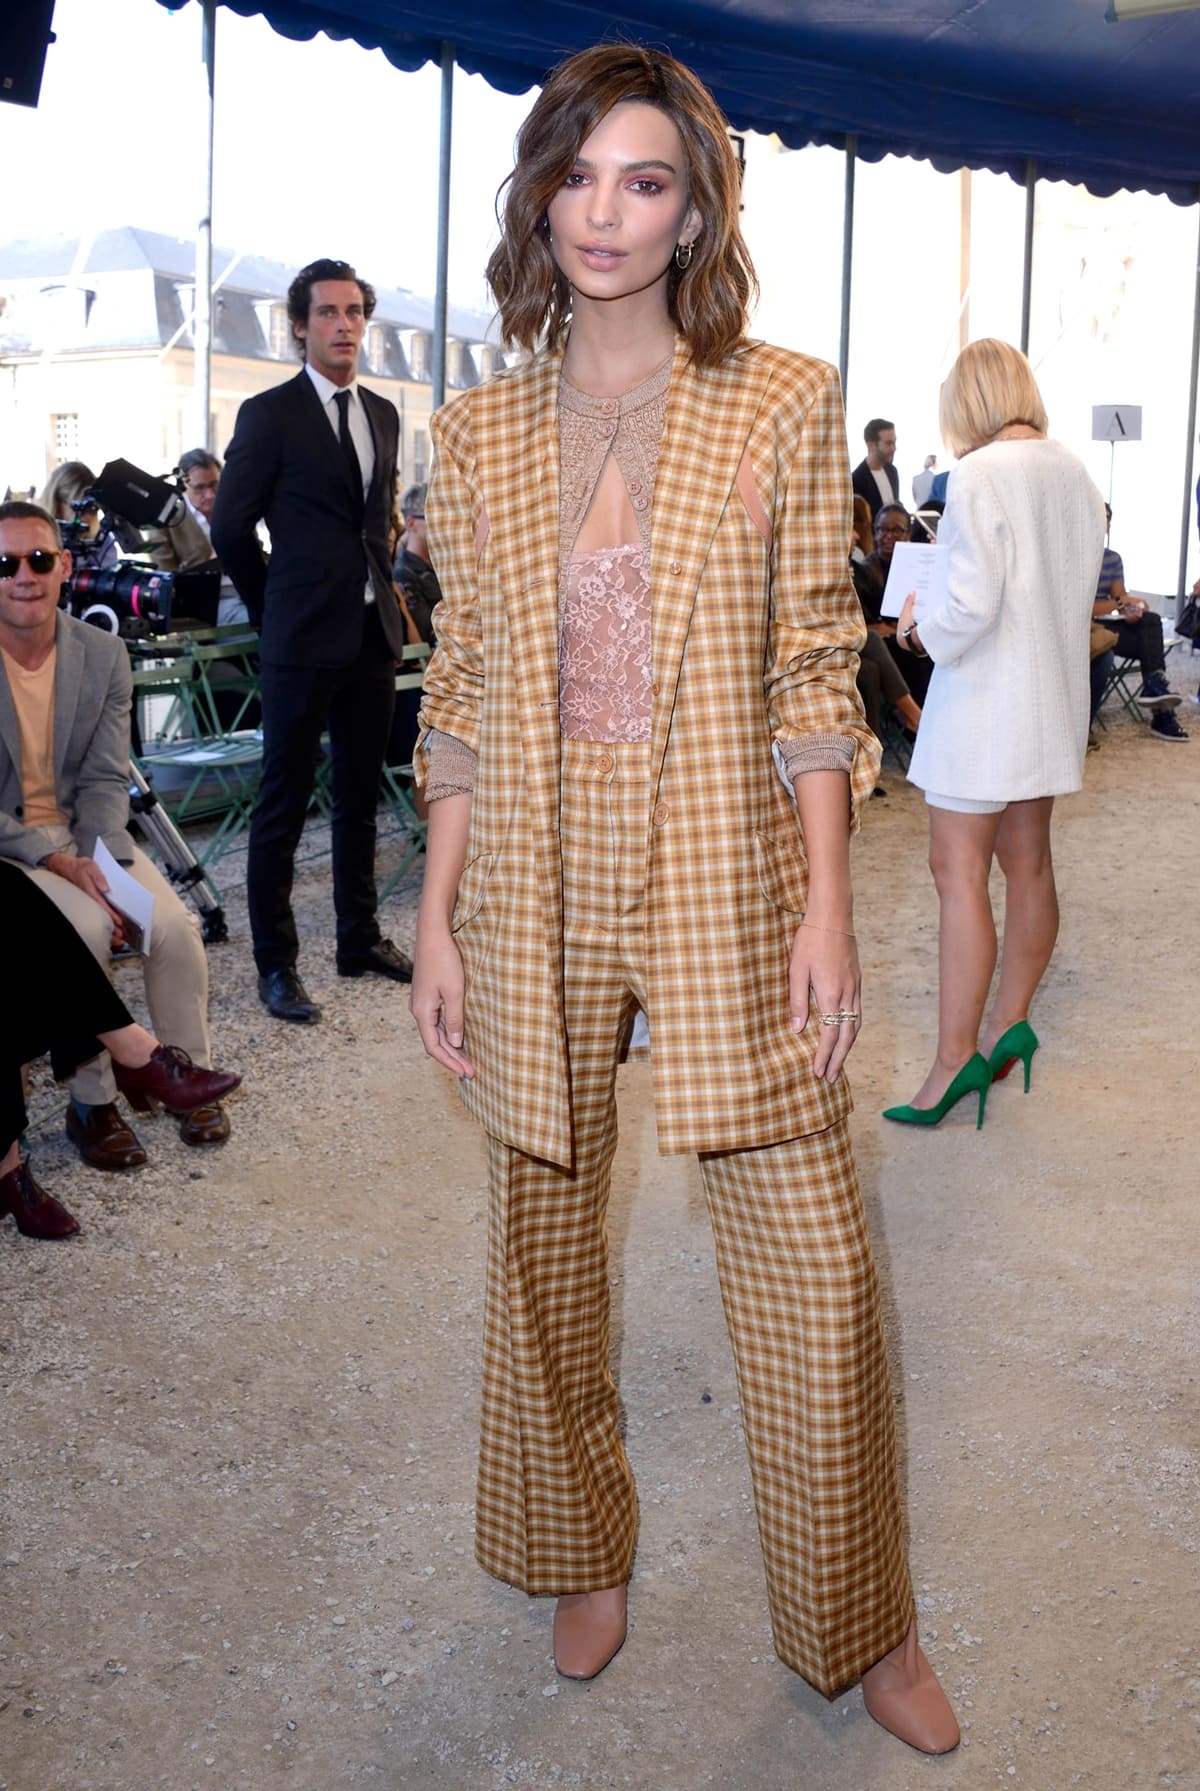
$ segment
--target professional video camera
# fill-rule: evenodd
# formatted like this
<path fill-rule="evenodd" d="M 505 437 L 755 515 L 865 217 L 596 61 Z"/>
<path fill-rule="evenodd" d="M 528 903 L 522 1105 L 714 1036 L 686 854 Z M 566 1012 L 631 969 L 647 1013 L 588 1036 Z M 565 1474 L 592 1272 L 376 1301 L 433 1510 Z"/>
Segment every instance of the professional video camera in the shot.
<path fill-rule="evenodd" d="M 64 544 L 73 556 L 73 570 L 65 586 L 64 605 L 73 616 L 109 632 L 132 638 L 193 625 L 213 625 L 217 621 L 221 580 L 219 561 L 175 572 L 163 572 L 148 562 L 132 559 L 101 565 L 109 557 L 110 543 L 141 546 L 140 528 L 176 526 L 187 512 L 178 482 L 150 475 L 123 459 L 107 463 L 91 488 L 72 505 L 74 521 L 60 525 Z M 89 519 L 99 511 L 103 515 L 99 534 L 91 537 Z"/>

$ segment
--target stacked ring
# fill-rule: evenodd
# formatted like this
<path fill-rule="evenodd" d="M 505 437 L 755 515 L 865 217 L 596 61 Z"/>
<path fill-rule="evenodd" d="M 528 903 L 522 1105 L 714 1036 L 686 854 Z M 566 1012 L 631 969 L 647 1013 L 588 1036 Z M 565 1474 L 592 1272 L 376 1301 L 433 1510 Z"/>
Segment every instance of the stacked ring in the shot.
<path fill-rule="evenodd" d="M 820 1014 L 820 1024 L 830 1026 L 838 1026 L 844 1023 L 860 1021 L 861 1017 L 859 1013 L 847 1010 L 838 1010 L 834 1012 Z"/>

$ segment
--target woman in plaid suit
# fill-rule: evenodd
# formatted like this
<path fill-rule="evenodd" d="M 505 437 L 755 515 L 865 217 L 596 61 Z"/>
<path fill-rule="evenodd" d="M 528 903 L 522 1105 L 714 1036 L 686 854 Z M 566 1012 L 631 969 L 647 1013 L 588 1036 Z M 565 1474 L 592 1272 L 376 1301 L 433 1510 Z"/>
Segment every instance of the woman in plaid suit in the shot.
<path fill-rule="evenodd" d="M 427 1052 L 456 1073 L 489 1138 L 490 1236 L 476 1553 L 490 1573 L 533 1594 L 555 1594 L 555 1664 L 566 1677 L 594 1677 L 623 1644 L 638 1511 L 609 1364 L 605 1215 L 616 1132 L 614 1077 L 640 1008 L 648 1027 L 660 1150 L 699 1151 L 735 1354 L 778 1654 L 827 1695 L 860 1676 L 871 1715 L 915 1745 L 939 1753 L 958 1741 L 953 1714 L 917 1645 L 876 1281 L 847 1127 L 850 1099 L 842 1069 L 861 1016 L 849 873 L 849 837 L 858 803 L 874 788 L 878 754 L 854 688 L 862 618 L 847 575 L 850 496 L 837 376 L 824 364 L 745 339 L 753 272 L 738 228 L 739 176 L 722 117 L 704 87 L 668 56 L 608 44 L 571 59 L 552 74 L 523 128 L 490 278 L 508 342 L 539 352 L 439 412 L 427 526 L 444 596 L 425 686 L 419 763 L 431 812 L 412 1006 Z"/>

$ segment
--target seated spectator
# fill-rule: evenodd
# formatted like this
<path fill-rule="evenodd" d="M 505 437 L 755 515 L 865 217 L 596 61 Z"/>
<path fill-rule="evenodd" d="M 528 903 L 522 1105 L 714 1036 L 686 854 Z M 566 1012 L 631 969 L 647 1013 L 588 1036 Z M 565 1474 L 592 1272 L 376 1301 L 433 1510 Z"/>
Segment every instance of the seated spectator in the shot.
<path fill-rule="evenodd" d="M 923 706 L 932 674 L 932 663 L 907 654 L 901 659 L 901 650 L 895 644 L 895 620 L 882 617 L 880 608 L 896 542 L 912 540 L 911 518 L 903 504 L 889 504 L 881 507 L 874 516 L 875 551 L 867 556 L 854 577 L 869 629 L 882 639 L 889 653 L 899 666 L 917 706 Z"/>
<path fill-rule="evenodd" d="M 156 1031 L 181 1046 L 196 1065 L 211 1067 L 207 1013 L 207 966 L 198 922 L 128 833 L 132 678 L 124 642 L 57 609 L 61 583 L 71 570 L 71 555 L 59 545 L 57 525 L 45 511 L 25 501 L 0 503 L 0 858 L 16 863 L 67 918 L 103 968 L 124 939 L 124 918 L 106 899 L 108 884 L 93 856 L 99 839 L 154 899 L 151 939 L 143 961 L 147 1000 Z M 145 1163 L 146 1152 L 115 1106 L 116 1083 L 107 1053 L 75 1074 L 66 1121 L 68 1135 L 86 1161 L 100 1168 L 123 1171 Z M 229 1118 L 216 1099 L 181 1113 L 180 1133 L 189 1145 L 219 1144 L 229 1136 Z"/>
<path fill-rule="evenodd" d="M 175 526 L 145 530 L 144 548 L 156 567 L 164 571 L 192 569 L 212 563 L 217 558 L 211 545 L 210 526 L 221 475 L 221 462 L 205 448 L 197 448 L 184 452 L 179 463 L 187 514 Z M 227 574 L 222 572 L 218 622 L 222 626 L 249 622 L 248 612 Z"/>
<path fill-rule="evenodd" d="M 93 500 L 78 513 L 73 506 L 82 500 L 94 484 L 96 476 L 84 462 L 68 461 L 57 467 L 50 476 L 37 502 L 58 522 L 71 525 L 78 523 L 83 526 L 71 542 L 72 557 L 77 570 L 104 571 L 118 563 L 121 557 L 115 532 L 103 528 L 99 505 Z"/>
<path fill-rule="evenodd" d="M 146 529 L 142 547 L 157 568 L 166 571 L 190 570 L 220 563 L 211 545 L 210 526 L 221 475 L 221 462 L 204 447 L 185 451 L 179 462 L 187 513 L 175 526 Z M 256 697 L 248 701 L 240 685 L 241 673 L 232 663 L 218 659 L 210 663 L 209 675 L 216 718 L 223 731 L 256 729 L 261 721 L 261 706 Z M 218 626 L 250 625 L 247 608 L 222 567 L 217 619 Z M 257 656 L 250 662 L 257 673 Z M 230 683 L 238 688 L 221 688 Z"/>
<path fill-rule="evenodd" d="M 431 616 L 442 597 L 437 576 L 429 557 L 425 519 L 426 484 L 422 483 L 406 487 L 400 501 L 403 532 L 394 567 L 394 579 L 410 642 L 437 645 Z M 418 715 L 421 699 L 421 690 L 397 690 L 386 763 L 395 766 L 411 763 L 418 734 Z M 418 813 L 425 816 L 424 795 L 414 789 L 413 794 Z"/>
<path fill-rule="evenodd" d="M 432 620 L 433 611 L 441 600 L 440 586 L 429 556 L 425 518 L 426 484 L 411 484 L 402 494 L 400 507 L 403 530 L 400 551 L 395 562 L 393 576 L 402 596 L 402 606 L 411 619 L 420 640 L 431 646 L 437 645 Z"/>
<path fill-rule="evenodd" d="M 0 1217 L 11 1215 L 22 1235 L 48 1241 L 76 1235 L 80 1226 L 66 1207 L 40 1187 L 20 1153 L 20 1139 L 27 1123 L 21 1066 L 49 1048 L 56 1076 L 65 1077 L 105 1046 L 112 1057 L 121 1086 L 140 1099 L 155 1098 L 179 1111 L 209 1104 L 232 1091 L 241 1082 L 237 1073 L 197 1068 L 182 1050 L 160 1044 L 154 1035 L 135 1023 L 106 976 L 68 922 L 18 866 L 0 860 L 0 909 L 5 914 L 8 942 L 4 970 L 4 1000 L 0 1007 Z"/>
<path fill-rule="evenodd" d="M 921 713 L 898 666 L 889 653 L 879 633 L 868 627 L 866 640 L 861 651 L 857 682 L 869 726 L 881 742 L 884 707 L 885 702 L 896 710 L 904 727 L 913 735 L 919 725 Z M 865 501 L 856 493 L 854 500 L 851 558 L 851 573 L 857 588 L 868 554 L 873 552 L 873 532 L 869 509 Z M 887 794 L 881 785 L 876 787 L 875 794 Z"/>
<path fill-rule="evenodd" d="M 1171 711 L 1183 700 L 1170 690 L 1166 675 L 1162 618 L 1141 598 L 1130 594 L 1125 585 L 1122 557 L 1109 546 L 1105 547 L 1092 616 L 1118 636 L 1112 650 L 1118 656 L 1138 662 L 1142 683 L 1133 701 L 1147 713 L 1151 735 L 1157 740 L 1174 743 L 1185 742 L 1189 737 Z M 1097 710 L 1107 676 L 1108 657 L 1105 653 L 1092 662 L 1093 719 Z M 1112 510 L 1106 505 L 1106 515 L 1111 529 Z"/>

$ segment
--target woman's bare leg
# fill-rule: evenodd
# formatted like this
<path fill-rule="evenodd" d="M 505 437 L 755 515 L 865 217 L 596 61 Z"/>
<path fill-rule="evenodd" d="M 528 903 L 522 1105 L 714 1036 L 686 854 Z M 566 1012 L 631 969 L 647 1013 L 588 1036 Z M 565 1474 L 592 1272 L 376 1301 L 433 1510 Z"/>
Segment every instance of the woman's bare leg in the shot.
<path fill-rule="evenodd" d="M 1050 832 L 1054 798 L 1050 797 L 1009 804 L 1001 819 L 995 842 L 996 857 L 1006 878 L 1004 938 L 997 992 L 979 1046 L 987 1055 L 1008 1028 L 1025 1017 L 1052 955 L 1058 932 L 1059 912 L 1051 853 Z"/>
<path fill-rule="evenodd" d="M 155 1036 L 137 1023 L 132 1023 L 128 1026 L 96 1035 L 118 1063 L 130 1068 L 140 1068 L 148 1063 L 159 1042 Z"/>
<path fill-rule="evenodd" d="M 930 806 L 930 864 L 939 899 L 939 1017 L 937 1058 L 911 1104 L 918 1108 L 934 1107 L 962 1065 L 976 1052 L 979 1029 L 996 959 L 997 941 L 988 888 L 989 871 L 1002 814 L 968 814 Z"/>

